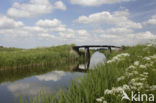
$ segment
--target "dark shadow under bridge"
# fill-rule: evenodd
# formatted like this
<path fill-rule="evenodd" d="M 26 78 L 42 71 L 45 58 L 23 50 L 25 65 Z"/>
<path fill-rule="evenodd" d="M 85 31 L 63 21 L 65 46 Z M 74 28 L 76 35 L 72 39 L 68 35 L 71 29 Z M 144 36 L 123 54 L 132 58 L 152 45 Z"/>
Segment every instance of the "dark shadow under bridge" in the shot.
<path fill-rule="evenodd" d="M 87 52 L 85 52 L 85 56 L 86 54 L 89 59 L 90 57 L 90 48 L 95 48 L 102 49 L 106 50 L 106 49 L 110 51 L 111 54 L 113 48 L 122 48 L 118 46 L 106 45 L 83 45 L 81 46 L 73 46 L 72 49 L 78 53 L 80 56 L 80 48 L 84 48 Z"/>

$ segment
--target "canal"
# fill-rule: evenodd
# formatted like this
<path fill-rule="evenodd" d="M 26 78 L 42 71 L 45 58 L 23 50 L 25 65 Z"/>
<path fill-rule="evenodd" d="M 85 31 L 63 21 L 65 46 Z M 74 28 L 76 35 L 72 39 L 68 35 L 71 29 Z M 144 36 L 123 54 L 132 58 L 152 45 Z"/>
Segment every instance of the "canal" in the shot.
<path fill-rule="evenodd" d="M 31 68 L 27 69 L 22 69 L 6 70 L 0 71 L 0 103 L 14 103 L 17 98 L 18 98 L 19 94 L 23 97 L 26 98 L 36 96 L 43 90 L 47 92 L 45 93 L 52 93 L 56 92 L 60 89 L 64 90 L 64 91 L 68 89 L 68 88 L 71 84 L 73 79 L 75 79 L 79 80 L 79 78 L 86 74 L 88 70 L 92 69 L 97 65 L 100 63 L 105 63 L 103 62 L 107 59 L 106 58 L 104 54 L 99 52 L 95 52 L 91 57 L 89 61 L 84 63 L 81 63 L 70 65 L 59 66 L 51 69 L 51 68 L 44 67 L 46 68 L 37 68 L 32 70 Z"/>

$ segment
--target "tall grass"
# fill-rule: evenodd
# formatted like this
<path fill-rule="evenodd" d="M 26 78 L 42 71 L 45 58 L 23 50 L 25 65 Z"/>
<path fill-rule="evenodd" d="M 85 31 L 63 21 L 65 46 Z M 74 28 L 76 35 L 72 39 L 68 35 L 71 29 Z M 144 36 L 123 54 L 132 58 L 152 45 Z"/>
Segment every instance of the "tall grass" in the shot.
<path fill-rule="evenodd" d="M 5 68 L 11 68 L 15 67 L 15 68 L 19 67 L 20 68 L 26 66 L 26 67 L 31 66 L 29 67 L 40 65 L 49 64 L 51 63 L 55 65 L 62 64 L 70 61 L 71 62 L 75 60 L 73 59 L 76 59 L 75 55 L 70 55 L 70 50 L 72 46 L 73 45 L 61 45 L 63 46 L 50 47 L 44 48 L 26 49 L 8 48 L 0 48 L 0 69 Z"/>
<path fill-rule="evenodd" d="M 67 63 L 65 64 L 61 64 L 58 66 L 53 66 L 53 64 L 50 65 L 50 64 L 47 66 L 43 65 L 44 66 L 40 66 L 42 65 L 38 66 L 33 67 L 29 68 L 31 67 L 25 68 L 27 67 L 23 68 L 19 68 L 13 69 L 2 70 L 2 72 L 0 69 L 0 83 L 5 82 L 11 81 L 11 82 L 15 81 L 28 77 L 35 75 L 39 75 L 47 73 L 51 71 L 58 70 L 66 71 L 70 71 L 76 66 L 78 65 L 74 63 L 73 64 Z"/>
<path fill-rule="evenodd" d="M 156 57 L 154 58 L 151 57 L 150 61 L 144 59 L 144 57 L 149 57 L 155 55 L 156 55 L 156 48 L 152 47 L 153 46 L 148 47 L 144 45 L 136 45 L 138 46 L 130 47 L 124 51 L 120 51 L 120 53 L 126 53 L 130 56 L 121 56 L 121 58 L 116 59 L 112 57 L 118 55 L 118 53 L 113 53 L 111 58 L 110 56 L 110 60 L 112 61 L 98 66 L 93 70 L 90 70 L 87 75 L 86 75 L 80 80 L 75 80 L 69 88 L 67 92 L 59 92 L 56 96 L 52 95 L 47 96 L 44 99 L 45 95 L 43 94 L 35 98 L 30 99 L 28 102 L 33 103 L 95 103 L 99 101 L 105 101 L 102 103 L 127 103 L 131 102 L 125 100 L 121 101 L 120 89 L 119 91 L 118 88 L 121 87 L 121 88 L 126 85 L 129 86 L 129 90 L 125 90 L 129 95 L 131 90 L 135 92 L 148 93 L 153 93 L 156 97 L 156 88 L 153 87 L 156 86 L 156 76 L 155 78 L 156 72 Z M 139 89 L 139 87 L 132 88 L 132 84 L 130 84 L 131 80 L 138 78 L 140 79 L 145 78 L 145 81 L 138 81 L 142 84 L 142 88 Z M 146 78 L 144 77 L 140 78 L 140 74 L 144 76 L 143 73 L 147 73 Z M 126 76 L 135 71 L 136 72 L 138 73 L 131 75 L 133 76 Z M 123 76 L 125 77 L 123 78 L 119 82 L 119 77 L 120 79 L 122 75 Z M 110 91 L 112 92 L 110 94 L 106 93 L 103 92 Z M 135 66 L 135 67 L 129 70 L 128 68 L 132 68 L 129 66 Z M 113 92 L 114 88 L 117 91 Z M 144 101 L 143 103 L 149 103 L 145 101 Z M 146 67 L 145 66 L 144 68 L 145 64 L 147 64 Z M 136 81 L 137 84 L 139 82 L 137 81 Z M 148 86 L 148 88 L 145 87 Z"/>

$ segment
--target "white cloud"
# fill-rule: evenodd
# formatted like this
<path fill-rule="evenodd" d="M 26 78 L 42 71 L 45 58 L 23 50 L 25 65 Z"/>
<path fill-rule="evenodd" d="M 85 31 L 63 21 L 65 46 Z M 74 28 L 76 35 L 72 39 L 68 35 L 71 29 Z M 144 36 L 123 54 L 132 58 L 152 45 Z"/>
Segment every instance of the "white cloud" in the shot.
<path fill-rule="evenodd" d="M 64 26 L 66 26 L 62 24 L 61 21 L 60 21 L 57 19 L 50 20 L 46 19 L 44 20 L 39 20 L 36 24 L 36 26 L 45 27 L 53 27 Z"/>
<path fill-rule="evenodd" d="M 147 32 L 138 32 L 140 33 L 131 32 L 124 34 L 119 34 L 121 35 L 112 33 L 111 32 L 108 34 L 104 32 L 101 33 L 101 31 L 99 34 L 101 38 L 99 39 L 102 39 L 110 44 L 115 45 L 135 45 L 139 43 L 145 43 L 149 40 L 152 39 L 156 39 L 156 35 L 153 34 L 149 31 L 145 31 Z"/>
<path fill-rule="evenodd" d="M 115 25 L 120 27 L 129 28 L 138 28 L 138 29 L 142 28 L 142 25 L 139 23 L 134 22 L 129 19 L 128 18 L 129 14 L 128 10 L 123 10 L 125 11 L 118 11 L 111 13 L 107 11 L 100 12 L 92 14 L 88 16 L 80 16 L 77 20 L 73 21 L 77 23 L 88 24 L 108 24 Z"/>
<path fill-rule="evenodd" d="M 54 71 L 43 75 L 37 76 L 35 77 L 39 80 L 44 81 L 55 81 L 55 82 L 60 80 L 63 76 L 65 76 L 66 73 L 62 71 Z"/>
<path fill-rule="evenodd" d="M 154 15 L 150 18 L 152 19 L 147 20 L 149 21 L 143 23 L 143 24 L 148 25 L 148 24 L 155 25 L 156 25 L 156 15 Z"/>
<path fill-rule="evenodd" d="M 57 1 L 56 3 L 55 1 L 54 7 L 57 9 L 66 10 L 66 7 L 62 1 Z"/>
<path fill-rule="evenodd" d="M 31 0 L 27 3 L 25 3 L 21 4 L 17 2 L 14 3 L 10 9 L 8 9 L 7 14 L 12 17 L 19 18 L 21 17 L 22 18 L 32 17 L 39 16 L 43 14 L 47 14 L 52 12 L 53 10 L 57 9 L 66 10 L 66 6 L 64 5 L 62 1 L 58 1 L 54 3 L 54 5 L 51 4 L 49 0 Z"/>
<path fill-rule="evenodd" d="M 39 34 L 39 36 L 47 38 L 53 38 L 51 39 L 57 38 L 55 36 L 47 33 L 41 33 L 43 34 Z"/>
<path fill-rule="evenodd" d="M 114 27 L 116 28 L 111 28 L 103 30 L 104 29 L 97 29 L 92 31 L 95 33 L 107 34 L 110 35 L 110 34 L 117 35 L 125 35 L 131 33 L 133 33 L 133 30 L 128 28 L 120 27 Z"/>
<path fill-rule="evenodd" d="M 61 20 L 56 19 L 48 20 L 50 19 L 46 19 L 44 20 L 40 20 L 36 22 L 34 26 L 25 26 L 24 24 L 15 28 L 12 27 L 7 29 L 1 29 L 0 27 L 0 43 L 5 46 L 5 45 L 10 46 L 19 47 L 23 47 L 23 44 L 25 48 L 32 47 L 43 46 L 47 46 L 63 44 L 67 44 L 74 43 L 80 39 L 78 38 L 82 38 L 79 40 L 86 40 L 87 37 L 89 37 L 89 33 L 85 30 L 76 30 L 66 27 L 67 26 L 60 21 Z M 14 22 L 16 22 L 15 19 Z"/>
<path fill-rule="evenodd" d="M 89 35 L 88 31 L 84 30 L 78 30 L 77 33 L 78 35 L 83 36 L 89 36 Z"/>
<path fill-rule="evenodd" d="M 6 16 L 0 15 L 0 28 L 6 29 L 11 28 L 20 27 L 25 25 L 20 21 L 16 21 L 11 18 L 10 18 Z"/>
<path fill-rule="evenodd" d="M 94 28 L 90 30 L 81 29 L 79 30 L 75 30 L 71 28 L 69 28 L 59 20 L 56 18 L 51 20 L 49 19 L 38 20 L 33 26 L 28 26 L 24 25 L 21 21 L 15 21 L 14 19 L 8 18 L 10 17 L 0 15 L 0 44 L 9 46 L 20 47 L 28 47 L 26 48 L 41 46 L 49 46 L 54 45 L 69 44 L 74 43 L 78 45 L 102 44 L 109 45 L 133 45 L 149 39 L 156 38 L 156 36 L 149 31 L 141 32 L 136 33 L 134 29 L 142 27 L 140 23 L 136 23 L 128 19 L 129 14 L 130 13 L 126 10 L 122 11 L 117 11 L 112 13 L 108 12 L 103 12 L 92 14 L 88 16 L 84 16 L 84 18 L 79 17 L 75 22 L 86 24 L 94 24 L 93 26 L 96 24 L 100 26 L 99 28 Z M 103 23 L 111 26 L 108 28 L 102 28 Z"/>
<path fill-rule="evenodd" d="M 76 4 L 84 6 L 98 6 L 104 4 L 111 4 L 115 3 L 124 2 L 133 1 L 131 0 L 71 0 L 69 1 L 73 4 Z"/>
<path fill-rule="evenodd" d="M 138 33 L 131 35 L 135 37 L 133 38 L 135 38 L 141 41 L 146 41 L 150 39 L 156 39 L 156 35 L 153 34 L 149 31 L 144 32 Z"/>

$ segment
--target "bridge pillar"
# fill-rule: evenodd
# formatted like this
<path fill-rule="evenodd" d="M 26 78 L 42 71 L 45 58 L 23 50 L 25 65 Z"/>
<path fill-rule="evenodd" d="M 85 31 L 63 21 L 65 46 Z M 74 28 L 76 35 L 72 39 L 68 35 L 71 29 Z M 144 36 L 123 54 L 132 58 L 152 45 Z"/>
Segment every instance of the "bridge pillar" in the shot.
<path fill-rule="evenodd" d="M 87 48 L 87 56 L 89 60 L 90 58 L 90 51 L 88 46 Z"/>
<path fill-rule="evenodd" d="M 79 56 L 80 54 L 79 47 L 72 47 L 72 49 L 76 51 L 78 54 Z"/>
<path fill-rule="evenodd" d="M 111 54 L 112 50 L 111 47 L 108 47 L 108 48 Z"/>

